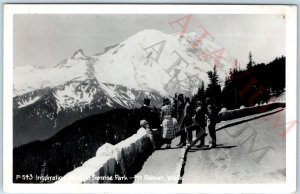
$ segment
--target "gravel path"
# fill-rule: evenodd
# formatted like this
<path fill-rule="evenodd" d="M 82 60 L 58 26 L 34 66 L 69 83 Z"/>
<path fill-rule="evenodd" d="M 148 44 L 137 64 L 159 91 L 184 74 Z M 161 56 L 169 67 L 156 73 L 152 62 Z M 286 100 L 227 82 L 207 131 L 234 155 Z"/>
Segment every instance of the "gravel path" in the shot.
<path fill-rule="evenodd" d="M 285 125 L 280 125 L 285 123 L 285 110 L 279 111 L 277 110 L 268 112 L 276 112 L 276 113 L 226 128 L 217 131 L 217 137 L 218 147 L 215 149 L 201 149 L 193 147 L 188 151 L 186 165 L 184 171 L 183 180 L 182 184 L 189 183 L 283 183 L 285 180 L 286 160 L 285 143 L 285 138 L 280 135 L 285 128 Z M 247 117 L 247 119 L 260 116 L 258 115 L 252 115 L 251 117 Z M 278 127 L 276 124 L 277 120 L 279 123 Z"/>

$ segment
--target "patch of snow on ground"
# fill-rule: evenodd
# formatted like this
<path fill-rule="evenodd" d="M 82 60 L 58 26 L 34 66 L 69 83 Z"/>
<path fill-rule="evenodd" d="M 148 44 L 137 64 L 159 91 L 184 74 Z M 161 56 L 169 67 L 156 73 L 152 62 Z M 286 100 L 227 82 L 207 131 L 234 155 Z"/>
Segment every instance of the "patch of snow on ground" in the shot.
<path fill-rule="evenodd" d="M 19 106 L 18 108 L 22 108 L 29 105 L 34 103 L 35 102 L 40 99 L 40 96 L 35 96 L 37 97 L 31 98 L 27 101 L 18 102 Z"/>
<path fill-rule="evenodd" d="M 99 83 L 101 87 L 114 101 L 123 106 L 124 105 L 118 98 L 120 97 L 118 93 L 117 95 L 117 92 L 114 91 L 109 87 L 104 84 L 100 83 Z"/>
<path fill-rule="evenodd" d="M 85 105 L 90 104 L 93 99 L 94 95 L 96 92 L 96 90 L 94 89 L 88 92 L 86 91 L 88 86 L 83 86 L 81 87 L 81 91 L 75 91 L 76 84 L 75 83 L 70 85 L 64 86 L 64 88 L 62 89 L 58 89 L 54 94 L 57 100 L 59 106 L 63 108 L 70 108 L 80 104 L 81 105 Z"/>

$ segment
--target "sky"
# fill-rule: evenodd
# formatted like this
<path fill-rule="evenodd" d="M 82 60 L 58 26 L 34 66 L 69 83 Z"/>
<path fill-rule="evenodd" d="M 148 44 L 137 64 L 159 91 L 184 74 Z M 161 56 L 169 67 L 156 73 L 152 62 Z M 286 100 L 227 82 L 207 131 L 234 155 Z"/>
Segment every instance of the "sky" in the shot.
<path fill-rule="evenodd" d="M 55 65 L 64 59 L 71 56 L 77 49 L 82 49 L 86 55 L 91 55 L 102 52 L 105 47 L 118 43 L 125 40 L 129 37 L 142 30 L 149 29 L 156 29 L 168 34 L 175 33 L 181 31 L 181 26 L 174 24 L 173 28 L 169 23 L 187 15 L 166 14 L 122 15 L 114 14 L 116 15 L 94 15 L 90 14 L 80 15 L 79 14 L 73 15 L 67 14 L 63 15 L 53 14 L 27 14 L 25 15 L 14 15 L 13 46 L 14 66 L 19 66 L 26 65 L 47 67 Z M 284 15 L 225 15 L 209 14 L 199 15 L 192 15 L 191 19 L 187 27 L 186 32 L 196 32 L 200 37 L 204 29 L 197 27 L 201 24 L 214 38 L 214 40 L 217 44 L 241 63 L 247 64 L 250 50 L 256 63 L 269 62 L 278 57 L 285 55 L 285 25 L 286 23 Z"/>

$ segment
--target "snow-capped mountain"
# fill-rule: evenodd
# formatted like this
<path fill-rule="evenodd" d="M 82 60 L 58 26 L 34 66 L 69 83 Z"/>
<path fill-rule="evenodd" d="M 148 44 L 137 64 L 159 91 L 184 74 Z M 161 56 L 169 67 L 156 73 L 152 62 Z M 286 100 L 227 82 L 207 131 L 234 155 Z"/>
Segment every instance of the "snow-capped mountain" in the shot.
<path fill-rule="evenodd" d="M 207 72 L 212 70 L 216 57 L 216 51 L 221 48 L 209 40 L 204 39 L 195 47 L 191 46 L 199 37 L 195 32 L 181 36 L 177 34 L 167 34 L 154 30 L 144 30 L 118 44 L 106 47 L 103 52 L 90 56 L 85 55 L 82 49 L 77 51 L 70 57 L 51 67 L 44 67 L 22 66 L 14 68 L 14 146 L 38 139 L 44 139 L 52 135 L 62 128 L 84 117 L 117 108 L 133 108 L 141 106 L 144 97 L 149 97 L 153 105 L 161 104 L 162 96 L 173 95 L 176 91 L 188 94 L 196 92 L 202 81 L 207 85 L 208 81 Z M 224 51 L 218 65 L 220 80 L 224 80 L 226 74 L 232 66 L 235 60 Z"/>
<path fill-rule="evenodd" d="M 48 87 L 43 89 L 35 90 L 25 94 L 14 97 L 14 147 L 35 140 L 42 140 L 50 137 L 63 128 L 82 118 L 95 114 L 97 114 L 117 108 L 135 108 L 141 106 L 145 97 L 150 98 L 153 105 L 157 105 L 162 102 L 162 97 L 156 93 L 141 91 L 133 89 L 129 89 L 123 86 L 111 84 L 100 83 L 95 79 L 89 79 L 82 81 L 70 81 L 64 84 L 52 88 Z"/>
<path fill-rule="evenodd" d="M 203 80 L 206 85 L 208 81 L 207 72 L 212 70 L 213 66 L 216 62 L 218 57 L 220 58 L 217 68 L 221 81 L 225 80 L 226 73 L 233 67 L 235 59 L 229 55 L 226 51 L 221 51 L 222 47 L 218 46 L 208 39 L 204 39 L 194 47 L 191 45 L 199 39 L 199 35 L 195 33 L 186 34 L 182 37 L 178 34 L 165 34 L 156 30 L 144 30 L 134 35 L 121 43 L 107 47 L 102 53 L 91 56 L 86 56 L 81 49 L 77 51 L 70 57 L 64 60 L 57 65 L 47 68 L 24 66 L 14 68 L 14 96 L 20 95 L 30 91 L 47 87 L 52 87 L 63 84 L 68 81 L 73 80 L 79 81 L 94 77 L 101 83 L 109 83 L 126 86 L 127 88 L 131 88 L 148 91 L 155 91 L 162 95 L 173 95 L 174 91 L 170 89 L 171 83 L 179 83 L 176 88 L 179 92 L 183 92 L 191 90 L 190 78 L 197 76 L 195 85 L 199 86 Z M 191 93 L 195 93 L 197 89 L 193 87 Z"/>
<path fill-rule="evenodd" d="M 78 50 L 70 57 L 62 61 L 56 65 L 48 68 L 35 67 L 31 66 L 22 66 L 14 68 L 14 96 L 20 95 L 32 91 L 48 87 L 54 87 L 58 85 L 64 84 L 66 82 L 73 80 L 82 81 L 93 77 L 93 65 L 89 65 L 94 63 L 95 59 L 85 56 L 82 50 Z"/>
<path fill-rule="evenodd" d="M 197 76 L 195 86 L 199 86 L 203 80 L 206 85 L 209 82 L 207 72 L 212 70 L 219 56 L 221 61 L 217 65 L 218 72 L 220 79 L 224 81 L 226 74 L 233 65 L 235 60 L 219 46 L 215 45 L 211 40 L 203 39 L 197 46 L 193 47 L 193 43 L 200 37 L 195 33 L 186 34 L 182 37 L 178 34 L 165 34 L 159 31 L 153 30 L 146 30 L 138 33 L 110 49 L 104 54 L 92 57 L 96 59 L 95 67 L 95 75 L 100 82 L 104 82 L 118 84 L 126 83 L 126 87 L 137 88 L 144 90 L 152 90 L 157 91 L 163 95 L 172 95 L 176 92 L 190 92 L 195 93 L 198 87 L 191 87 L 191 77 Z M 172 88 L 170 84 L 177 82 L 176 86 Z"/>

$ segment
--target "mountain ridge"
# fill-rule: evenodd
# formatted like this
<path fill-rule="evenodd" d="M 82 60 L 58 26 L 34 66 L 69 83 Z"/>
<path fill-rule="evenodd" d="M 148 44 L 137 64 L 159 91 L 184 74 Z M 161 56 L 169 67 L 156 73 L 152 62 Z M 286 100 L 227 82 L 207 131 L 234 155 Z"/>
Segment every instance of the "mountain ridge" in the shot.
<path fill-rule="evenodd" d="M 143 99 L 146 97 L 150 99 L 152 104 L 158 106 L 162 102 L 162 98 L 159 94 L 131 89 L 129 89 L 124 86 L 100 83 L 95 79 L 88 79 L 84 81 L 73 80 L 53 88 L 49 87 L 42 89 L 36 90 L 14 98 L 13 103 L 13 113 L 14 131 L 13 129 L 14 146 L 22 145 L 35 140 L 42 140 L 50 137 L 63 128 L 82 118 L 92 115 L 101 113 L 118 108 L 122 108 L 131 109 L 139 107 L 143 104 Z"/>
<path fill-rule="evenodd" d="M 105 48 L 102 53 L 89 56 L 85 55 L 82 49 L 76 50 L 71 57 L 66 58 L 55 66 L 46 68 L 24 67 L 14 67 L 14 96 L 20 95 L 29 91 L 49 86 L 54 86 L 59 85 L 66 81 L 71 80 L 75 78 L 85 80 L 83 79 L 94 77 L 100 82 L 121 85 L 131 88 L 142 90 L 150 90 L 155 91 L 163 95 L 173 95 L 174 91 L 168 91 L 165 86 L 170 82 L 171 78 L 175 77 L 182 81 L 191 76 L 198 76 L 198 81 L 197 85 L 200 85 L 202 81 L 207 85 L 208 81 L 207 71 L 211 71 L 216 59 L 215 58 L 215 52 L 222 48 L 209 40 L 203 39 L 194 49 L 190 45 L 199 38 L 196 33 L 189 33 L 182 36 L 178 34 L 166 34 L 156 30 L 143 30 L 117 44 L 111 45 Z M 234 62 L 234 58 L 224 51 L 218 65 L 221 82 L 225 80 L 226 75 Z M 184 83 L 178 88 L 183 94 L 188 91 L 188 83 Z M 153 49 L 162 46 L 160 55 L 157 57 Z M 164 41 L 164 45 L 157 43 Z M 176 68 L 169 68 L 174 65 Z M 181 71 L 176 75 L 177 70 Z M 191 92 L 195 93 L 196 89 Z M 184 60 L 177 61 L 182 58 Z"/>

